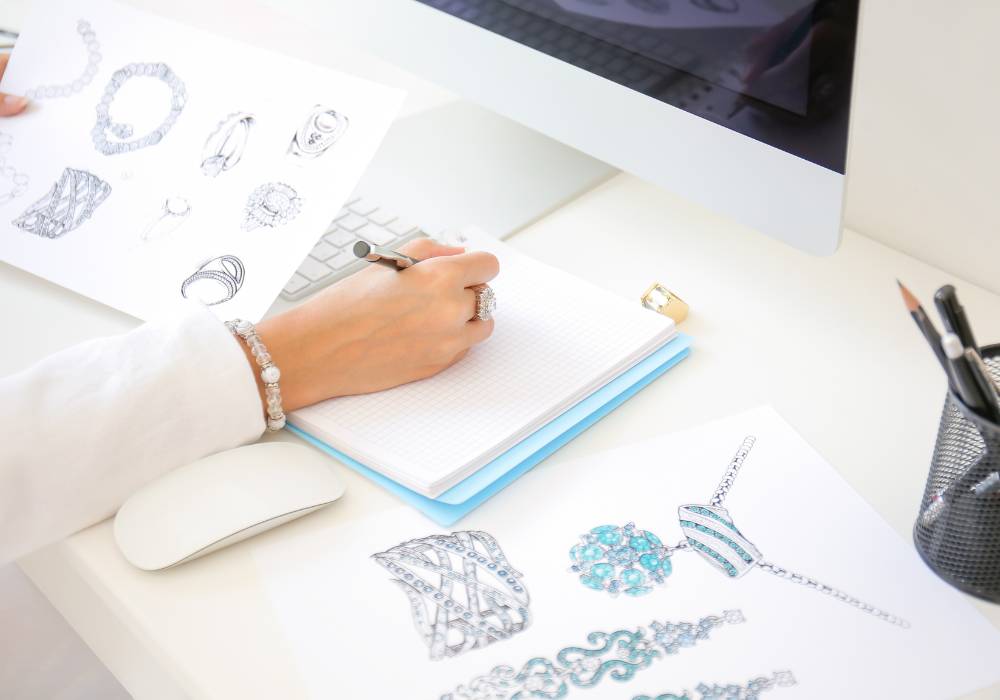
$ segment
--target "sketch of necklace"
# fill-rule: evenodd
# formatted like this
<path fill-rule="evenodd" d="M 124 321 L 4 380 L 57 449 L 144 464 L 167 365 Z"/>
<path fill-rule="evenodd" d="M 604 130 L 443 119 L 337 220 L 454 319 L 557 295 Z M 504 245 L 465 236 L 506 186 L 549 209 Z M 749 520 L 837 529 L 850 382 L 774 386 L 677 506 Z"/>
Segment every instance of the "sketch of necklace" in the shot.
<path fill-rule="evenodd" d="M 91 26 L 86 20 L 80 19 L 77 24 L 76 32 L 80 35 L 88 54 L 88 62 L 81 75 L 70 83 L 59 85 L 43 85 L 27 90 L 24 96 L 34 100 L 47 98 L 68 97 L 79 92 L 92 81 L 98 70 L 102 57 L 96 35 Z"/>
<path fill-rule="evenodd" d="M 13 166 L 7 163 L 7 156 L 12 146 L 13 141 L 11 135 L 0 132 L 0 178 L 11 183 L 11 189 L 5 192 L 0 192 L 0 206 L 8 203 L 25 192 L 30 181 L 28 175 L 19 171 Z"/>
<path fill-rule="evenodd" d="M 657 585 L 663 584 L 672 571 L 671 554 L 680 551 L 694 551 L 715 568 L 730 578 L 740 578 L 755 567 L 777 576 L 825 594 L 891 624 L 906 628 L 910 626 L 906 620 L 805 575 L 796 573 L 765 560 L 756 546 L 741 533 L 723 504 L 745 459 L 756 441 L 754 437 L 746 437 L 733 458 L 708 504 L 689 504 L 678 507 L 680 527 L 686 538 L 675 546 L 664 545 L 658 537 L 649 531 L 637 529 L 632 522 L 624 526 L 604 525 L 593 528 L 581 537 L 581 542 L 570 550 L 571 571 L 578 574 L 581 584 L 596 590 L 603 590 L 616 597 L 620 592 L 633 597 L 648 594 Z"/>

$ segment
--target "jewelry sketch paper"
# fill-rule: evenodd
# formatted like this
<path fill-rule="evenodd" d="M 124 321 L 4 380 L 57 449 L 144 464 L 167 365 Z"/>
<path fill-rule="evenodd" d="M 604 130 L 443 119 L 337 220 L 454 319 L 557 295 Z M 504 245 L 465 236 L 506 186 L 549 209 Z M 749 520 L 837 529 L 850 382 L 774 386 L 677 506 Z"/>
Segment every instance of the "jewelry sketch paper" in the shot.
<path fill-rule="evenodd" d="M 791 669 L 800 685 L 762 694 L 763 700 L 838 700 L 856 696 L 932 700 L 963 695 L 1000 681 L 1000 633 L 962 596 L 941 582 L 923 565 L 908 539 L 892 528 L 773 409 L 760 408 L 688 430 L 676 431 L 668 419 L 662 435 L 616 449 L 552 457 L 465 517 L 460 529 L 489 532 L 502 546 L 530 589 L 532 624 L 525 632 L 473 652 L 432 663 L 414 628 L 404 595 L 386 580 L 386 570 L 369 562 L 370 553 L 431 531 L 425 518 L 374 489 L 365 494 L 365 513 L 331 511 L 306 525 L 251 545 L 258 575 L 306 696 L 329 698 L 437 698 L 500 665 L 521 665 L 538 654 L 546 657 L 572 643 L 585 648 L 590 631 L 634 630 L 654 620 L 692 621 L 709 612 L 741 608 L 748 623 L 723 629 L 677 657 L 652 663 L 626 685 L 606 679 L 587 690 L 571 687 L 566 700 L 621 700 L 697 688 L 698 684 L 750 679 L 767 670 Z M 876 620 L 802 585 L 792 585 L 758 570 L 734 579 L 690 551 L 671 554 L 673 572 L 647 595 L 614 597 L 582 586 L 568 571 L 568 550 L 586 525 L 635 523 L 673 546 L 681 539 L 677 507 L 709 501 L 734 450 L 748 433 L 758 440 L 724 504 L 742 533 L 771 560 L 884 606 L 912 623 L 909 631 Z M 387 673 L 345 674 L 343 668 L 371 668 L 372 650 L 389 663 Z M 914 668 L 949 668 L 948 674 L 913 673 Z"/>
<path fill-rule="evenodd" d="M 65 168 L 59 179 L 47 194 L 33 204 L 23 213 L 12 222 L 17 228 L 44 238 L 54 239 L 74 230 L 91 217 L 95 210 L 107 199 L 111 192 L 110 185 L 87 171 Z"/>
<path fill-rule="evenodd" d="M 245 267 L 240 259 L 232 255 L 223 255 L 204 262 L 189 276 L 182 283 L 180 289 L 181 295 L 185 298 L 193 298 L 208 306 L 225 303 L 232 299 L 242 287 L 245 276 Z"/>
<path fill-rule="evenodd" d="M 44 99 L 26 113 L 2 125 L 16 147 L 6 159 L 29 183 L 16 201 L 0 210 L 0 260 L 143 319 L 169 315 L 186 302 L 180 290 L 202 262 L 226 254 L 240 261 L 247 274 L 240 283 L 237 275 L 209 266 L 217 282 L 200 275 L 184 288 L 191 299 L 211 292 L 212 310 L 222 321 L 235 316 L 258 322 L 356 187 L 403 100 L 401 91 L 259 48 L 259 32 L 238 23 L 228 29 L 250 42 L 243 45 L 111 0 L 34 0 L 0 88 L 15 95 L 40 86 L 61 86 L 87 68 L 92 80 L 62 99 Z M 57 247 L 44 236 L 28 236 L 12 222 L 31 203 L 43 198 L 66 165 L 100 179 L 113 192 L 74 233 L 65 225 Z M 318 134 L 334 126 L 335 143 L 317 142 L 315 147 L 333 149 L 306 161 L 288 154 L 290 141 L 313 113 L 315 104 L 326 108 L 310 122 Z M 334 45 L 327 56 L 334 66 L 350 51 Z M 268 26 L 270 9 L 253 12 L 253 21 Z M 90 63 L 91 44 L 99 39 L 99 63 Z M 0 199 L 9 188 L 0 165 Z M 351 124 L 345 131 L 337 119 L 349 114 Z M 170 13 L 184 14 L 185 9 L 171 5 Z"/>
<path fill-rule="evenodd" d="M 427 646 L 432 660 L 450 657 L 506 639 L 530 626 L 529 597 L 521 573 L 512 567 L 496 539 L 482 531 L 462 531 L 448 535 L 433 535 L 405 542 L 384 552 L 372 556 L 375 561 L 395 576 L 393 580 L 409 599 L 414 624 Z"/>
<path fill-rule="evenodd" d="M 347 116 L 331 108 L 317 105 L 294 135 L 289 146 L 288 151 L 292 156 L 304 160 L 310 160 L 318 157 L 331 148 L 344 134 L 348 130 L 349 120 Z"/>
<path fill-rule="evenodd" d="M 556 699 L 566 697 L 571 688 L 590 689 L 606 681 L 625 683 L 657 660 L 709 639 L 712 632 L 723 625 L 741 624 L 746 621 L 741 610 L 727 610 L 720 616 L 705 616 L 696 623 L 652 622 L 647 628 L 621 629 L 609 633 L 598 631 L 588 633 L 585 646 L 565 646 L 552 659 L 537 656 L 518 667 L 501 665 L 441 696 L 439 700 L 520 700 L 525 697 Z"/>
<path fill-rule="evenodd" d="M 30 182 L 29 176 L 15 167 L 8 159 L 12 150 L 13 140 L 9 134 L 0 132 L 0 206 L 7 204 L 25 193 Z"/>

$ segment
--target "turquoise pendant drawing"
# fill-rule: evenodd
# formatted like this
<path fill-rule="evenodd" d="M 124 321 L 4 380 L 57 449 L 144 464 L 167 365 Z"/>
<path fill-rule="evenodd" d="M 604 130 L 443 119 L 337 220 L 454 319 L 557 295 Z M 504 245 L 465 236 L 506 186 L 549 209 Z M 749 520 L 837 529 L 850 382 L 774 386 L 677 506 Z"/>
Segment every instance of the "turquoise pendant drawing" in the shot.
<path fill-rule="evenodd" d="M 672 570 L 668 547 L 652 532 L 638 529 L 631 522 L 622 527 L 611 525 L 598 526 L 581 536 L 580 542 L 570 550 L 571 570 L 578 575 L 580 582 L 591 589 L 605 591 L 616 597 L 620 592 L 633 597 L 642 596 L 652 591 L 654 587 L 665 583 Z"/>
<path fill-rule="evenodd" d="M 737 578 L 747 573 L 761 558 L 761 553 L 735 526 L 727 510 L 720 506 L 695 505 L 682 505 L 678 511 L 681 528 L 690 547 L 715 567 L 730 577 Z"/>

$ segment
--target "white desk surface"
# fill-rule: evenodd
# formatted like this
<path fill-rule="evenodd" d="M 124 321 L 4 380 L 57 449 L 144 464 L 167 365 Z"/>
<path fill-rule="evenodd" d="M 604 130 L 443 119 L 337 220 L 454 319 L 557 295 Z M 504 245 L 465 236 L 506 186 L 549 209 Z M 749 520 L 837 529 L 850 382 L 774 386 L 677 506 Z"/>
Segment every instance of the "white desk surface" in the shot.
<path fill-rule="evenodd" d="M 536 468 L 560 469 L 567 459 L 696 424 L 763 403 L 770 403 L 908 540 L 923 488 L 945 388 L 940 369 L 902 306 L 894 279 L 900 277 L 928 304 L 937 285 L 954 282 L 982 340 L 1000 339 L 1000 298 L 853 232 L 846 232 L 840 252 L 829 258 L 811 258 L 623 174 L 513 237 L 514 247 L 627 296 L 637 297 L 652 280 L 664 281 L 692 304 L 692 315 L 682 328 L 696 339 L 691 357 Z M 388 508 L 394 499 L 344 467 L 336 467 L 348 484 L 348 495 L 337 506 L 174 570 L 158 574 L 136 571 L 121 558 L 107 521 L 20 561 L 21 566 L 132 693 L 141 698 L 211 697 L 268 698 L 298 696 L 301 686 L 264 592 L 252 553 L 262 542 L 279 542 L 297 529 L 315 527 L 319 519 Z M 0 366 L 11 372 L 73 342 L 130 328 L 135 320 L 0 263 L 0 324 L 5 330 L 0 349 Z M 246 40 L 262 37 L 281 50 L 415 90 L 406 110 L 411 112 L 448 98 L 445 94 L 374 59 L 349 53 L 266 11 L 249 12 L 245 1 L 172 2 L 170 15 Z M 18 0 L 0 11 L 0 25 L 16 23 L 25 4 Z M 517 508 L 526 508 L 516 483 L 497 496 Z M 975 603 L 1000 628 L 1000 607 Z M 999 686 L 969 697 L 1000 698 Z"/>

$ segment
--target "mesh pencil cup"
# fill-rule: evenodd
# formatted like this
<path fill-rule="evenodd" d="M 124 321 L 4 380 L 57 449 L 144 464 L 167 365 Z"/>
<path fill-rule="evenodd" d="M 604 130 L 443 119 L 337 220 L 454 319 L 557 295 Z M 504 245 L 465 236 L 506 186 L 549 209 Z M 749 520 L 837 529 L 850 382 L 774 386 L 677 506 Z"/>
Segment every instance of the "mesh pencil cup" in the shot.
<path fill-rule="evenodd" d="M 914 539 L 917 550 L 925 562 L 939 577 L 960 590 L 991 602 L 1000 602 L 1000 488 L 989 488 L 1000 477 L 992 476 L 1000 471 L 1000 425 L 985 419 L 968 409 L 961 400 L 949 391 L 946 398 L 920 512 L 914 527 Z M 995 381 L 1000 381 L 1000 344 L 982 348 L 982 356 Z"/>

